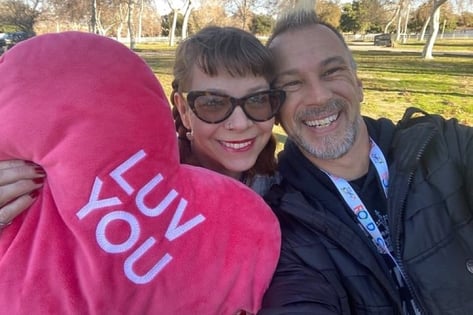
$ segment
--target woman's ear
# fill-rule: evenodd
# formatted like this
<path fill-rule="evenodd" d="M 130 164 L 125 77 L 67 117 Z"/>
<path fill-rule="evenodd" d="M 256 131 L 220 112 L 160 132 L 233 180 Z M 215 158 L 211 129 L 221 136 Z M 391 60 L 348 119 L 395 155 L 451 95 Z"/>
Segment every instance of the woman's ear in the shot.
<path fill-rule="evenodd" d="M 186 129 L 191 130 L 190 115 L 190 110 L 188 106 L 186 101 L 182 95 L 182 94 L 176 92 L 173 96 L 174 100 L 174 103 L 178 111 L 181 118 L 183 124 Z"/>
<path fill-rule="evenodd" d="M 280 114 L 278 113 L 277 115 L 276 113 L 275 120 L 274 124 L 276 125 L 280 125 Z"/>

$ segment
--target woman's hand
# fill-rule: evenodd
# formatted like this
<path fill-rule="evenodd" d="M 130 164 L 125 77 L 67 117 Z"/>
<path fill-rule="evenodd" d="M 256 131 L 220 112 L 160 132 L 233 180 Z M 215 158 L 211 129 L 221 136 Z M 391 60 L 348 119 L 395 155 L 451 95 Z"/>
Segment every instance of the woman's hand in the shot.
<path fill-rule="evenodd" d="M 46 175 L 43 169 L 39 166 L 28 161 L 16 160 L 11 160 L 7 161 L 0 161 L 0 230 L 4 228 L 11 223 L 11 221 L 31 205 L 35 199 L 38 193 L 38 189 L 42 187 Z"/>

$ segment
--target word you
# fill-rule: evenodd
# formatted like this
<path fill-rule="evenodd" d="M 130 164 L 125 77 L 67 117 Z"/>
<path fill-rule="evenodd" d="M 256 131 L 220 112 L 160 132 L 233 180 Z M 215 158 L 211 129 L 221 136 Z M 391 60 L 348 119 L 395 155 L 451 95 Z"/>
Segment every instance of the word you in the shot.
<path fill-rule="evenodd" d="M 136 284 L 145 284 L 151 281 L 172 261 L 173 257 L 170 253 L 165 253 L 158 262 L 143 274 L 137 274 L 132 267 L 157 241 L 152 235 L 139 245 L 138 244 L 141 228 L 136 216 L 130 212 L 123 210 L 114 210 L 103 215 L 97 225 L 95 233 L 97 242 L 100 248 L 106 252 L 112 254 L 123 253 L 131 249 L 134 251 L 124 260 L 124 273 L 129 280 Z M 145 204 L 143 199 L 165 179 L 160 172 L 155 177 L 138 189 L 134 201 L 137 208 L 143 215 L 150 217 L 158 217 L 167 210 L 172 211 L 170 207 L 172 203 L 180 194 L 174 189 L 170 189 L 166 196 L 152 208 Z M 164 235 L 167 240 L 171 242 L 186 234 L 204 221 L 205 217 L 200 213 L 185 222 L 180 222 L 187 208 L 187 200 L 181 197 Z M 124 204 L 118 196 L 110 196 L 100 199 L 103 186 L 103 182 L 99 177 L 95 177 L 88 202 L 75 214 L 81 221 L 91 213 L 114 206 L 118 206 Z M 146 154 L 144 150 L 140 150 L 114 169 L 109 175 L 128 196 L 132 196 L 136 190 L 124 177 L 124 173 L 135 167 L 138 167 L 139 162 L 145 158 Z M 108 239 L 106 233 L 107 227 L 113 222 L 118 220 L 126 222 L 131 230 L 127 239 L 119 243 L 115 243 Z"/>

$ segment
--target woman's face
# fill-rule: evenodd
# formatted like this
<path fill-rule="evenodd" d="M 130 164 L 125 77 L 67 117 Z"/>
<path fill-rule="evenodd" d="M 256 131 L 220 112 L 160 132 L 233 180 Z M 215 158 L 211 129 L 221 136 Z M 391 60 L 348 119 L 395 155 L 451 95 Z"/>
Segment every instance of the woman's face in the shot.
<path fill-rule="evenodd" d="M 218 123 L 207 123 L 198 118 L 188 105 L 183 95 L 176 93 L 175 100 L 183 122 L 186 128 L 192 131 L 192 152 L 202 166 L 234 178 L 239 179 L 242 173 L 254 165 L 258 156 L 271 137 L 274 118 L 261 122 L 257 122 L 248 118 L 243 111 L 242 107 L 237 106 L 228 118 Z M 269 85 L 265 78 L 252 76 L 242 77 L 232 77 L 225 71 L 214 77 L 210 77 L 202 71 L 195 65 L 192 74 L 192 79 L 189 86 L 185 92 L 198 91 L 214 92 L 227 95 L 236 98 L 241 98 L 257 92 L 269 90 Z"/>

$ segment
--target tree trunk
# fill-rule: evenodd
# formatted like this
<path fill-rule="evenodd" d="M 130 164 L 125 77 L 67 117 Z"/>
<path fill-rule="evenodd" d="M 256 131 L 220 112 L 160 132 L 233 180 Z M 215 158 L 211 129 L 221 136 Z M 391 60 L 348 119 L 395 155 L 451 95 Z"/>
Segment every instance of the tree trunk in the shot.
<path fill-rule="evenodd" d="M 421 32 L 420 41 L 423 41 L 425 37 L 426 30 L 429 24 L 430 24 L 431 16 L 429 16 L 426 20 L 424 24 Z"/>
<path fill-rule="evenodd" d="M 441 39 L 443 39 L 445 31 L 446 23 L 447 20 L 445 19 L 444 18 L 443 23 L 441 35 Z"/>
<path fill-rule="evenodd" d="M 396 40 L 394 41 L 398 42 L 400 41 L 401 35 L 402 29 L 401 31 L 402 19 L 402 14 L 403 8 L 401 4 L 401 7 L 400 12 L 398 16 L 397 25 L 396 30 L 397 28 L 396 35 Z"/>
<path fill-rule="evenodd" d="M 410 4 L 408 3 L 407 5 L 405 17 L 405 22 L 403 30 L 403 34 L 404 34 L 403 38 L 402 43 L 406 43 L 407 39 L 408 29 L 408 25 L 410 10 Z"/>
<path fill-rule="evenodd" d="M 141 42 L 142 32 L 142 22 L 144 7 L 144 0 L 140 0 L 140 8 L 138 18 L 138 28 L 137 41 L 140 42 Z"/>
<path fill-rule="evenodd" d="M 130 46 L 129 44 L 130 49 L 134 49 L 135 47 L 135 40 L 134 36 L 135 36 L 134 32 L 133 17 L 134 8 L 134 4 L 133 0 L 128 0 L 128 20 L 127 22 L 128 26 L 128 30 L 130 42 Z"/>
<path fill-rule="evenodd" d="M 96 0 L 92 0 L 91 5 L 91 32 L 95 34 L 97 30 L 97 2 Z"/>
<path fill-rule="evenodd" d="M 183 21 L 181 37 L 183 41 L 187 36 L 188 32 L 188 24 L 190 16 L 191 13 L 193 8 L 193 4 L 192 0 L 188 0 L 187 5 L 185 12 Z"/>
<path fill-rule="evenodd" d="M 433 48 L 436 38 L 438 34 L 439 27 L 440 13 L 440 6 L 448 0 L 434 0 L 434 3 L 431 18 L 431 24 L 430 22 L 431 30 L 431 34 L 423 49 L 422 56 L 425 59 L 433 59 L 433 55 L 432 54 Z"/>
<path fill-rule="evenodd" d="M 106 33 L 105 29 L 102 24 L 101 21 L 101 14 L 100 10 L 97 10 L 96 13 L 96 34 L 105 35 Z"/>
<path fill-rule="evenodd" d="M 175 42 L 175 32 L 177 23 L 178 9 L 173 9 L 173 17 L 172 26 L 170 30 L 169 37 L 169 44 L 170 46 L 174 46 Z"/>
<path fill-rule="evenodd" d="M 400 12 L 400 5 L 397 5 L 396 9 L 394 14 L 390 20 L 386 25 L 384 31 L 384 33 L 388 33 L 389 32 L 389 28 L 391 24 L 395 21 L 398 16 L 398 15 Z"/>
<path fill-rule="evenodd" d="M 121 22 L 120 22 L 117 27 L 117 30 L 116 37 L 118 41 L 121 41 L 121 36 L 123 27 L 123 23 Z"/>

